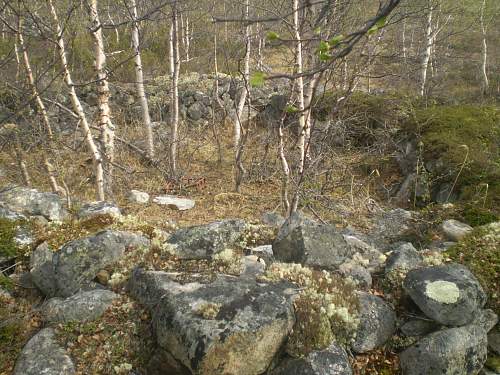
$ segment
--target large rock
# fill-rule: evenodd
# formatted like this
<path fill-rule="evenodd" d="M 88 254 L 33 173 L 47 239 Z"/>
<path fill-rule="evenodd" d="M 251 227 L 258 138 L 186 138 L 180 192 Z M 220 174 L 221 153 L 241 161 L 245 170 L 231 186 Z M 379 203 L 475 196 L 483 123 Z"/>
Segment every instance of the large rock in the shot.
<path fill-rule="evenodd" d="M 382 254 L 372 247 L 357 238 L 353 236 L 341 234 L 335 227 L 328 225 L 317 225 L 301 224 L 295 227 L 291 226 L 285 231 L 279 234 L 273 245 L 273 252 L 276 260 L 288 263 L 298 263 L 312 267 L 327 269 L 337 269 L 342 263 L 352 260 L 355 256 L 367 262 L 366 266 L 374 269 L 379 265 L 382 260 Z"/>
<path fill-rule="evenodd" d="M 45 328 L 40 331 L 30 339 L 23 349 L 17 360 L 13 374 L 16 375 L 66 375 L 75 374 L 75 369 L 72 360 L 64 350 L 59 345 L 56 340 L 54 330 L 50 328 Z"/>
<path fill-rule="evenodd" d="M 360 303 L 360 324 L 357 331 L 356 339 L 352 345 L 352 349 L 358 353 L 364 353 L 381 346 L 392 336 L 396 328 L 396 314 L 389 304 L 385 302 L 382 298 L 366 293 L 360 293 L 359 299 Z"/>
<path fill-rule="evenodd" d="M 53 261 L 55 272 L 56 290 L 54 296 L 68 297 L 81 290 L 89 287 L 99 271 L 107 266 L 115 263 L 120 260 L 126 250 L 130 247 L 145 247 L 149 246 L 149 242 L 146 238 L 132 233 L 119 231 L 107 230 L 88 237 L 71 241 L 62 246 L 60 250 L 54 254 Z"/>
<path fill-rule="evenodd" d="M 412 346 L 407 349 L 400 354 L 400 361 L 403 372 L 406 375 L 474 375 L 479 373 L 485 363 L 487 355 L 487 345 L 486 332 L 480 327 L 476 325 L 469 325 L 461 327 L 445 329 L 431 334 L 425 337 Z"/>
<path fill-rule="evenodd" d="M 6 207 L 0 202 L 0 218 L 1 218 L 13 221 L 22 220 L 26 219 L 27 218 L 23 215 L 17 212 L 11 210 Z"/>
<path fill-rule="evenodd" d="M 226 248 L 234 245 L 246 228 L 246 224 L 243 220 L 233 219 L 229 219 L 211 223 L 206 225 L 194 226 L 181 229 L 175 232 L 167 241 L 172 247 L 176 255 L 182 259 L 199 259 L 208 258 Z"/>
<path fill-rule="evenodd" d="M 97 319 L 104 314 L 107 308 L 111 306 L 112 302 L 120 296 L 111 291 L 107 290 L 92 290 L 90 291 L 80 292 L 66 299 L 56 297 L 49 300 L 42 305 L 41 312 L 44 321 L 51 323 L 65 323 L 73 321 L 84 322 L 92 321 Z"/>
<path fill-rule="evenodd" d="M 153 325 L 159 345 L 168 350 L 174 357 L 195 374 L 230 374 L 253 375 L 262 374 L 268 367 L 290 332 L 294 324 L 294 314 L 291 300 L 296 291 L 290 283 L 257 283 L 255 279 L 220 276 L 211 284 L 190 283 L 182 284 L 175 282 L 169 274 L 163 272 L 147 271 L 136 269 L 129 282 L 129 292 L 143 304 L 152 308 Z"/>
<path fill-rule="evenodd" d="M 0 201 L 5 209 L 19 213 L 28 216 L 35 216 L 40 215 L 50 220 L 62 221 L 69 216 L 69 215 L 63 205 L 63 201 L 57 194 L 44 192 L 39 192 L 38 190 L 19 186 L 10 186 L 0 190 Z"/>
<path fill-rule="evenodd" d="M 423 268 L 410 271 L 404 280 L 403 287 L 406 292 L 423 312 L 429 317 L 442 324 L 452 326 L 457 326 L 464 325 L 472 321 L 478 312 L 484 305 L 486 301 L 486 295 L 478 281 L 470 271 L 463 266 L 458 264 L 448 264 L 445 265 Z"/>
<path fill-rule="evenodd" d="M 450 219 L 443 222 L 441 226 L 442 231 L 449 240 L 457 242 L 474 229 L 470 226 L 457 220 Z"/>
<path fill-rule="evenodd" d="M 53 262 L 53 258 L 54 254 L 45 241 L 37 247 L 31 254 L 30 259 L 30 273 L 33 282 L 44 295 L 51 296 L 56 294 L 56 287 L 55 270 Z"/>
<path fill-rule="evenodd" d="M 195 201 L 187 198 L 182 198 L 170 195 L 162 195 L 154 198 L 153 202 L 159 205 L 166 206 L 169 208 L 174 209 L 181 211 L 192 209 L 195 205 Z"/>
<path fill-rule="evenodd" d="M 423 258 L 421 254 L 417 251 L 411 243 L 403 243 L 397 247 L 397 249 L 392 252 L 387 259 L 385 267 L 385 272 L 388 273 L 395 271 L 408 271 L 417 268 L 423 264 Z"/>
<path fill-rule="evenodd" d="M 108 215 L 117 218 L 121 216 L 121 212 L 119 208 L 115 204 L 111 202 L 101 201 L 97 201 L 95 202 L 91 202 L 86 204 L 82 206 L 77 215 L 80 220 L 85 220 L 93 218 L 99 216 L 104 215 Z"/>
<path fill-rule="evenodd" d="M 414 214 L 410 211 L 398 208 L 393 210 L 377 214 L 373 220 L 374 225 L 370 233 L 370 239 L 376 247 L 382 249 L 392 243 L 406 240 L 411 233 L 414 222 Z"/>
<path fill-rule="evenodd" d="M 306 357 L 286 360 L 277 367 L 272 373 L 272 375 L 352 375 L 352 371 L 346 351 L 341 347 L 334 343 L 324 350 L 311 352 Z"/>

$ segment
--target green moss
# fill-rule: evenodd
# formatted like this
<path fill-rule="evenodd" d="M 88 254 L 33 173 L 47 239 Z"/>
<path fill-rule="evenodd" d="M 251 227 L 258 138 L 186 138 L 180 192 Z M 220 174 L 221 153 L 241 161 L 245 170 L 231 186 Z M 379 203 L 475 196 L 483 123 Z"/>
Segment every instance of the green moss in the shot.
<path fill-rule="evenodd" d="M 454 191 L 461 191 L 461 198 L 465 200 L 479 199 L 488 201 L 491 206 L 500 199 L 500 145 L 500 112 L 498 107 L 490 106 L 458 105 L 454 106 L 434 106 L 415 110 L 414 115 L 406 125 L 408 130 L 417 133 L 423 143 L 425 161 L 439 160 L 441 165 L 436 167 L 432 172 L 434 178 L 453 183 L 458 176 L 457 184 Z"/>
<path fill-rule="evenodd" d="M 500 356 L 489 356 L 485 364 L 486 367 L 496 372 L 499 372 L 500 370 Z"/>
<path fill-rule="evenodd" d="M 489 298 L 487 305 L 497 312 L 500 312 L 500 287 L 498 283 L 500 276 L 500 242 L 500 222 L 496 222 L 488 225 L 475 228 L 471 233 L 466 236 L 456 245 L 447 250 L 445 254 L 453 260 L 467 266 L 477 278 L 487 293 Z"/>
<path fill-rule="evenodd" d="M 477 205 L 468 205 L 463 208 L 462 214 L 463 218 L 466 222 L 468 224 L 474 227 L 479 226 L 485 225 L 499 220 L 499 216 L 491 210 L 476 206 Z"/>
<path fill-rule="evenodd" d="M 13 221 L 2 218 L 0 218 L 0 256 L 13 257 L 17 256 L 18 247 L 14 239 L 15 239 L 17 223 Z"/>
<path fill-rule="evenodd" d="M 11 278 L 0 273 L 0 287 L 3 288 L 8 291 L 12 291 L 14 288 L 14 283 Z"/>

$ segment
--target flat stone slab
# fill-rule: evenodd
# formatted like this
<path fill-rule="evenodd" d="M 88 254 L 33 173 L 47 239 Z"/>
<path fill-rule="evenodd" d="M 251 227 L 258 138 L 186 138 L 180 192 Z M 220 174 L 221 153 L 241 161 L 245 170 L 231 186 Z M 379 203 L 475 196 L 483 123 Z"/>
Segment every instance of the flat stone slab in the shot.
<path fill-rule="evenodd" d="M 449 240 L 457 242 L 474 229 L 470 226 L 457 220 L 449 219 L 442 223 L 441 227 L 445 235 Z"/>
<path fill-rule="evenodd" d="M 95 320 L 102 316 L 108 307 L 110 307 L 113 301 L 120 296 L 111 291 L 102 289 L 103 290 L 95 290 L 80 292 L 66 299 L 56 297 L 49 300 L 43 304 L 41 311 L 44 321 L 51 323 L 65 323 L 74 321 L 83 322 L 87 322 Z"/>
<path fill-rule="evenodd" d="M 166 206 L 169 208 L 174 209 L 181 211 L 192 209 L 195 205 L 195 201 L 190 199 L 177 197 L 170 195 L 162 195 L 154 198 L 153 202 L 159 205 Z"/>
<path fill-rule="evenodd" d="M 53 328 L 45 328 L 40 331 L 30 339 L 23 349 L 17 360 L 13 374 L 18 375 L 72 375 L 76 373 L 73 363 L 71 359 L 64 349 L 60 347 L 56 340 Z"/>
<path fill-rule="evenodd" d="M 119 208 L 115 204 L 111 202 L 101 201 L 97 201 L 95 202 L 91 202 L 86 204 L 82 206 L 77 215 L 80 220 L 84 220 L 103 215 L 109 215 L 113 217 L 117 218 L 121 216 L 121 212 Z"/>
<path fill-rule="evenodd" d="M 159 345 L 170 352 L 173 356 L 194 374 L 206 375 L 227 374 L 255 375 L 264 373 L 291 331 L 295 321 L 292 303 L 292 298 L 296 291 L 293 285 L 287 282 L 277 283 L 257 283 L 254 279 L 219 275 L 213 283 L 207 284 L 193 283 L 181 284 L 174 281 L 171 275 L 164 272 L 146 271 L 136 268 L 129 282 L 129 290 L 132 296 L 152 309 L 153 325 Z"/>

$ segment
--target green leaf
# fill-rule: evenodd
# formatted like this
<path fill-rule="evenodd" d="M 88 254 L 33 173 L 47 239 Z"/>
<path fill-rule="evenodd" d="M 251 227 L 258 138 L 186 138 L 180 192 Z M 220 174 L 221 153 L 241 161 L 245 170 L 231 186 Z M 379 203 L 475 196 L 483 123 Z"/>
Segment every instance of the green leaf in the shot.
<path fill-rule="evenodd" d="M 269 31 L 266 36 L 267 40 L 270 41 L 278 40 L 279 39 L 279 35 L 275 32 L 273 31 Z"/>
<path fill-rule="evenodd" d="M 340 42 L 344 40 L 345 36 L 341 34 L 336 36 L 331 39 L 330 39 L 329 43 L 331 47 L 334 47 L 341 43 Z"/>
<path fill-rule="evenodd" d="M 299 109 L 293 105 L 287 105 L 286 109 L 285 107 L 285 112 L 291 114 L 299 112 Z"/>
<path fill-rule="evenodd" d="M 318 49 L 319 53 L 325 53 L 329 51 L 330 46 L 328 42 L 326 41 L 320 41 Z"/>
<path fill-rule="evenodd" d="M 320 51 L 319 56 L 320 61 L 327 61 L 331 58 L 330 54 L 329 54 L 325 52 L 321 52 Z"/>
<path fill-rule="evenodd" d="M 317 27 L 314 29 L 314 33 L 315 35 L 319 35 L 320 34 L 322 30 L 321 31 L 321 27 L 317 26 L 319 27 Z"/>
<path fill-rule="evenodd" d="M 260 71 L 257 71 L 252 74 L 249 81 L 251 87 L 260 87 L 264 86 L 265 80 L 265 73 Z"/>

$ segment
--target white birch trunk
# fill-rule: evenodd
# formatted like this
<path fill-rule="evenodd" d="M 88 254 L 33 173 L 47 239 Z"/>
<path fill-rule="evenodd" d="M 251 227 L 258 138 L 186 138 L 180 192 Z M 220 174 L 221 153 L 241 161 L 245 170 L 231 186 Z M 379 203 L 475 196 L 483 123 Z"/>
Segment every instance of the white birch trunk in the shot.
<path fill-rule="evenodd" d="M 56 28 L 56 38 L 59 55 L 63 71 L 64 80 L 68 88 L 71 102 L 74 111 L 78 116 L 87 145 L 92 155 L 95 171 L 97 200 L 105 200 L 104 187 L 104 172 L 103 170 L 101 154 L 97 146 L 94 141 L 89 124 L 82 106 L 75 89 L 69 69 L 62 28 L 61 28 L 56 10 L 53 4 L 52 0 L 47 0 L 49 5 L 51 14 Z"/>
<path fill-rule="evenodd" d="M 152 127 L 148 103 L 144 88 L 144 80 L 141 56 L 139 36 L 139 26 L 137 20 L 137 11 L 136 0 L 131 0 L 132 14 L 134 21 L 132 27 L 132 40 L 135 56 L 135 59 L 136 88 L 141 107 L 144 127 L 146 132 L 147 148 L 147 154 L 150 159 L 154 159 L 154 144 Z"/>
<path fill-rule="evenodd" d="M 112 186 L 114 154 L 114 147 L 115 129 L 111 119 L 111 113 L 109 103 L 110 92 L 106 68 L 106 58 L 102 33 L 102 25 L 100 21 L 97 5 L 97 0 L 90 0 L 90 16 L 92 25 L 91 34 L 94 42 L 95 67 L 97 78 L 98 114 L 98 126 L 100 130 L 100 135 L 101 151 L 103 159 L 105 171 L 104 178 L 104 183 L 105 193 L 111 195 L 112 193 Z"/>
<path fill-rule="evenodd" d="M 33 97 L 35 100 L 36 104 L 47 134 L 48 142 L 46 139 L 42 142 L 44 146 L 48 145 L 52 146 L 53 138 L 53 133 L 49 118 L 44 104 L 39 94 L 33 74 L 29 58 L 27 49 L 24 43 L 22 23 L 21 17 L 19 17 L 18 28 L 18 41 L 23 59 L 24 67 L 27 78 L 28 84 L 32 92 Z M 63 191 L 58 185 L 54 168 L 47 155 L 47 148 L 52 148 L 52 147 L 43 147 L 45 148 L 42 152 L 43 161 L 52 190 L 55 193 L 62 193 Z"/>
<path fill-rule="evenodd" d="M 489 81 L 487 73 L 487 49 L 486 28 L 484 22 L 484 12 L 486 4 L 486 0 L 482 0 L 480 15 L 480 20 L 482 36 L 482 60 L 481 69 L 483 81 L 483 93 L 486 93 L 489 88 Z"/>
<path fill-rule="evenodd" d="M 429 0 L 429 8 L 427 17 L 427 21 L 425 39 L 425 47 L 423 53 L 421 65 L 420 80 L 420 88 L 419 92 L 420 96 L 424 96 L 425 92 L 429 62 L 431 56 L 433 41 L 432 23 L 433 11 L 433 6 Z"/>
<path fill-rule="evenodd" d="M 172 7 L 172 23 L 170 37 L 170 60 L 172 84 L 171 93 L 171 126 L 170 149 L 170 167 L 172 175 L 175 177 L 177 173 L 177 151 L 179 115 L 179 103 L 178 84 L 180 69 L 179 37 L 179 24 L 178 20 L 179 16 L 177 6 L 177 1 L 174 0 Z"/>
<path fill-rule="evenodd" d="M 251 38 L 251 26 L 247 23 L 245 27 L 245 54 L 244 59 L 243 82 L 244 86 L 241 88 L 236 110 L 234 122 L 234 138 L 235 160 L 235 191 L 240 193 L 241 184 L 245 171 L 242 164 L 243 148 L 242 134 L 243 124 L 242 117 L 245 104 L 246 103 L 249 90 L 250 68 Z M 249 19 L 250 0 L 245 0 L 245 10 L 244 18 Z M 250 114 L 250 105 L 248 110 Z"/>

